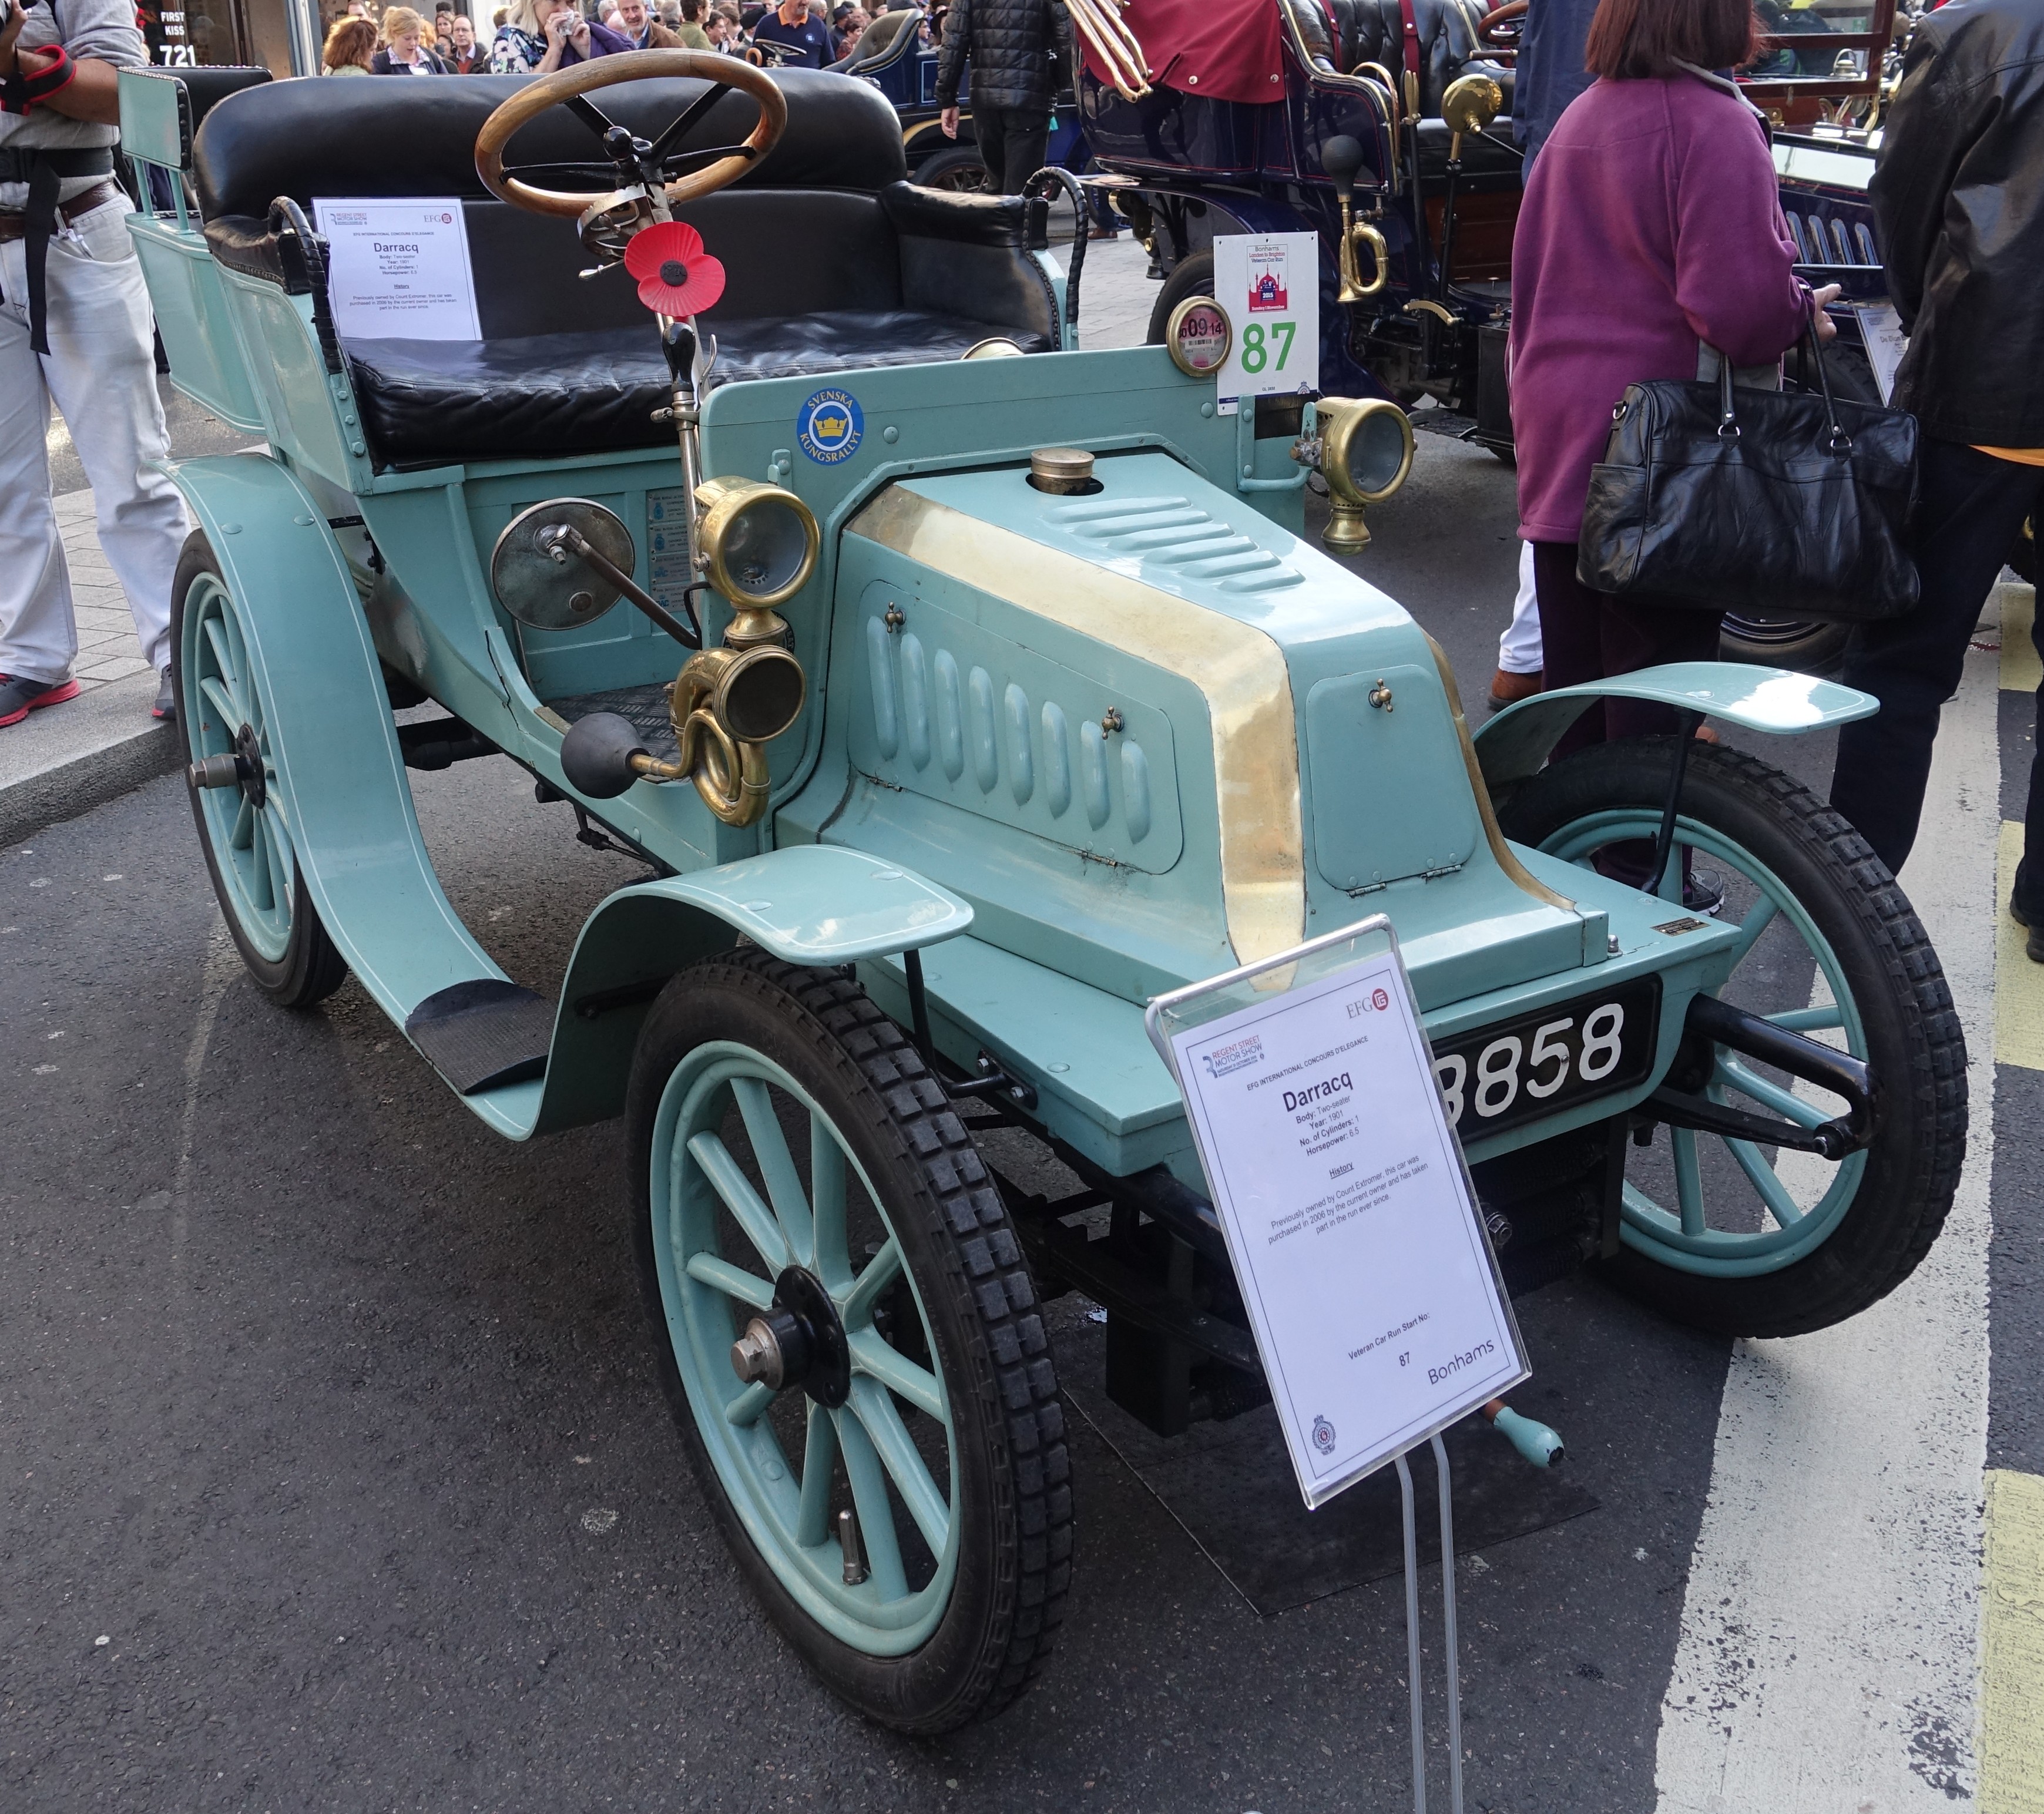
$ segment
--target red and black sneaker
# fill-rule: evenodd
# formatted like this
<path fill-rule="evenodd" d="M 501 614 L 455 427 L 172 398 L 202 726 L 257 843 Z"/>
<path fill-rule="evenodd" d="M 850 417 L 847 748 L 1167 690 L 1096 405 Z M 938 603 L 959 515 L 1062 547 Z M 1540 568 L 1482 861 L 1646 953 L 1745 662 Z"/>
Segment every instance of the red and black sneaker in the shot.
<path fill-rule="evenodd" d="M 72 700 L 79 696 L 80 688 L 75 678 L 52 682 L 0 674 L 0 728 L 19 723 L 33 710 Z"/>

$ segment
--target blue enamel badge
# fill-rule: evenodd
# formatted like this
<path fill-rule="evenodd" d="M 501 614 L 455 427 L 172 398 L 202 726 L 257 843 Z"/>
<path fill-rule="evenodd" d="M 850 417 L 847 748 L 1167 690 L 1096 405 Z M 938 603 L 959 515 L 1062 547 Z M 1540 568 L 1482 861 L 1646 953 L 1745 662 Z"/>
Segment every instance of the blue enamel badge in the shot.
<path fill-rule="evenodd" d="M 855 452 L 863 435 L 863 414 L 855 398 L 841 389 L 828 388 L 815 392 L 801 406 L 797 419 L 797 437 L 802 451 L 813 461 L 829 466 L 841 463 Z"/>

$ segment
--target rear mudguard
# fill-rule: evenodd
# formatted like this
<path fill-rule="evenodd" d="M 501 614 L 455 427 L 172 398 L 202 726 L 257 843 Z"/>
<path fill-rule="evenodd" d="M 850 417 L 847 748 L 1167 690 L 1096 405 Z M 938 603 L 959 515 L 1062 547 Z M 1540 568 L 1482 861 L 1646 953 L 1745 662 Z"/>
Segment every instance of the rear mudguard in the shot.
<path fill-rule="evenodd" d="M 166 467 L 216 554 L 269 697 L 270 738 L 283 809 L 312 905 L 357 979 L 400 1029 L 428 997 L 467 982 L 509 980 L 472 937 L 445 896 L 422 840 L 378 659 L 344 558 L 317 505 L 281 463 L 257 454 L 192 460 Z M 847 964 L 935 943 L 969 928 L 971 908 L 912 872 L 845 847 L 801 845 L 619 890 L 599 905 L 583 928 L 563 986 L 544 1078 L 479 1090 L 462 1099 L 489 1124 L 512 1139 L 607 1118 L 620 1112 L 633 1042 L 647 1006 L 669 977 L 698 958 L 748 940 L 779 957 L 806 965 Z"/>
<path fill-rule="evenodd" d="M 1558 741 L 1593 701 L 1607 697 L 1662 703 L 1773 735 L 1796 735 L 1858 720 L 1877 712 L 1880 702 L 1869 694 L 1798 672 L 1761 666 L 1707 662 L 1667 664 L 1536 695 L 1496 715 L 1474 734 L 1473 742 L 1485 781 L 1494 794 L 1503 794 L 1543 766 Z"/>
<path fill-rule="evenodd" d="M 217 556 L 270 697 L 270 738 L 298 867 L 319 917 L 357 978 L 398 1024 L 425 997 L 460 982 L 504 976 L 463 926 L 443 892 L 421 840 L 378 659 L 344 555 L 318 505 L 284 466 L 263 454 L 191 459 L 166 467 Z"/>

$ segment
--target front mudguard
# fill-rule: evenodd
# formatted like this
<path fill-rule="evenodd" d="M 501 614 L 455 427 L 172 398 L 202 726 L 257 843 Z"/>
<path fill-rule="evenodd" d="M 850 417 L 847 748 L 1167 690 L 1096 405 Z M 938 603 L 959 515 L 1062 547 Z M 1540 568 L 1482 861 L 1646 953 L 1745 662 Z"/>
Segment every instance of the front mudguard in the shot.
<path fill-rule="evenodd" d="M 1880 709 L 1877 698 L 1857 690 L 1792 671 L 1734 663 L 1696 662 L 1666 664 L 1536 695 L 1496 715 L 1473 734 L 1474 747 L 1485 781 L 1495 798 L 1501 799 L 1544 766 L 1556 744 L 1593 702 L 1608 698 L 1656 702 L 1773 735 L 1800 735 L 1864 718 Z"/>

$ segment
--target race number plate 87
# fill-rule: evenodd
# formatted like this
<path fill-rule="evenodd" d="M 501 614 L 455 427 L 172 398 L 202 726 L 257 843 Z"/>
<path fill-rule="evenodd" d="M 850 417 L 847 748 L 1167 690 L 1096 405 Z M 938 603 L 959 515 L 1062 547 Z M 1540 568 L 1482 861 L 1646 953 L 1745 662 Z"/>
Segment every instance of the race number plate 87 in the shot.
<path fill-rule="evenodd" d="M 1435 1067 L 1450 1124 L 1466 1142 L 1554 1113 L 1585 1099 L 1612 1093 L 1644 1080 L 1651 1070 L 1655 1049 L 1661 987 L 1658 977 L 1646 977 L 1556 1005 L 1523 1017 L 1434 1042 Z"/>

